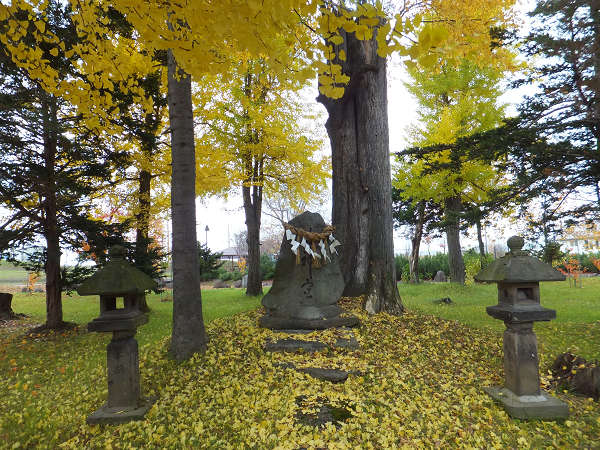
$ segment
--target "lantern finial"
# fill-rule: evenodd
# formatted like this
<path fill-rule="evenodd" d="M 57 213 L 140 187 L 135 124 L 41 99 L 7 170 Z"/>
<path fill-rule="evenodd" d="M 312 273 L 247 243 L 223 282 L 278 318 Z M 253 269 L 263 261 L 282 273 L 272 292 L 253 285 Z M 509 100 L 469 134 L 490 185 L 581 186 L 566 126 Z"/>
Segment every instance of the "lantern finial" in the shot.
<path fill-rule="evenodd" d="M 522 253 L 522 249 L 524 245 L 524 239 L 520 236 L 513 236 L 508 239 L 507 244 L 510 250 L 510 253 L 514 255 L 521 253 Z"/>

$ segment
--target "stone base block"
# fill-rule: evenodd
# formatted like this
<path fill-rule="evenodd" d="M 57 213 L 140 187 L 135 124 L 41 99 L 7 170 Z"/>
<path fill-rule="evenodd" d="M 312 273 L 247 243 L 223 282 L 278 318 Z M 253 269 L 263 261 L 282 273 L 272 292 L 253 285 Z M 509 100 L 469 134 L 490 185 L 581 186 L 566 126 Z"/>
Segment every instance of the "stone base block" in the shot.
<path fill-rule="evenodd" d="M 156 400 L 155 398 L 149 398 L 147 399 L 141 399 L 137 407 L 125 408 L 109 408 L 106 404 L 87 417 L 86 421 L 89 425 L 106 424 L 118 424 L 133 421 L 143 420 L 145 415 L 152 406 Z"/>
<path fill-rule="evenodd" d="M 485 392 L 503 405 L 506 411 L 511 417 L 519 419 L 544 419 L 549 420 L 566 419 L 569 414 L 569 409 L 567 404 L 558 399 L 543 392 L 538 396 L 517 396 L 507 388 L 501 387 L 483 387 Z"/>
<path fill-rule="evenodd" d="M 259 323 L 261 327 L 277 330 L 293 329 L 298 330 L 302 329 L 307 330 L 321 330 L 330 328 L 345 327 L 353 327 L 357 326 L 361 323 L 358 318 L 354 316 L 342 317 L 340 316 L 328 319 L 309 319 L 287 318 L 266 315 L 260 318 Z"/>
<path fill-rule="evenodd" d="M 271 341 L 266 343 L 264 349 L 267 352 L 301 352 L 312 353 L 325 350 L 329 347 L 322 342 L 316 341 L 308 341 L 293 339 L 282 339 L 277 341 Z"/>

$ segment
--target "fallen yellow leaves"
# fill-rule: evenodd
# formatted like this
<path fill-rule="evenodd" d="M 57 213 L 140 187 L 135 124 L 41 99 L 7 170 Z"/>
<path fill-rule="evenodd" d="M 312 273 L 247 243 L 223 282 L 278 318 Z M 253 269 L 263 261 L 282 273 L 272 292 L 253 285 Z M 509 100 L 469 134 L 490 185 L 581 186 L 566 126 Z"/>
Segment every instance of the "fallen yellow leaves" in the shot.
<path fill-rule="evenodd" d="M 361 318 L 362 326 L 352 331 L 361 346 L 358 350 L 328 350 L 317 353 L 265 353 L 262 346 L 269 339 L 283 339 L 286 335 L 257 327 L 259 311 L 213 321 L 207 328 L 210 339 L 207 352 L 178 365 L 167 358 L 168 339 L 141 348 L 141 370 L 145 395 L 157 396 L 158 400 L 144 421 L 109 427 L 87 426 L 84 418 L 106 400 L 105 338 L 97 335 L 74 336 L 57 344 L 51 341 L 34 343 L 54 355 L 51 360 L 27 362 L 27 371 L 11 372 L 10 367 L 21 362 L 18 355 L 9 354 L 0 369 L 9 376 L 0 377 L 0 434 L 24 447 L 103 448 L 121 447 L 202 448 L 374 448 L 465 447 L 488 448 L 593 447 L 600 434 L 600 409 L 598 403 L 567 395 L 561 397 L 570 403 L 572 414 L 567 423 L 513 421 L 480 388 L 503 383 L 501 336 L 493 332 L 472 329 L 459 323 L 408 313 L 399 318 L 387 315 L 368 316 L 351 302 L 352 312 Z M 339 368 L 353 373 L 344 384 L 336 384 L 317 380 L 295 370 L 280 367 L 285 361 L 299 367 Z M 324 400 L 333 407 L 345 408 L 352 416 L 322 426 L 310 426 L 298 420 L 299 414 L 315 414 Z M 341 330 L 327 330 L 292 337 L 334 344 L 338 338 L 350 338 L 350 332 Z M 35 386 L 37 395 L 31 396 L 31 386 Z"/>

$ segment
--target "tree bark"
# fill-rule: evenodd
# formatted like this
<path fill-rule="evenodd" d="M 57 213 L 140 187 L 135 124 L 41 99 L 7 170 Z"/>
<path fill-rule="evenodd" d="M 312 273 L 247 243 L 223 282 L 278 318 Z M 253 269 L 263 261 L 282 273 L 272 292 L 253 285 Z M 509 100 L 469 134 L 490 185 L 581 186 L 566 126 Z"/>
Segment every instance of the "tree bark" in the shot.
<path fill-rule="evenodd" d="M 170 351 L 177 361 L 188 359 L 194 352 L 205 352 L 207 340 L 203 319 L 197 246 L 195 195 L 195 149 L 191 81 L 191 77 L 178 68 L 173 53 L 168 51 L 168 102 L 171 133 L 172 169 L 171 192 L 173 244 L 172 250 L 173 278 L 173 325 Z"/>
<path fill-rule="evenodd" d="M 43 231 L 46 242 L 46 259 L 45 264 L 46 286 L 46 321 L 45 328 L 50 329 L 60 329 L 63 324 L 63 317 L 61 291 L 60 256 L 61 256 L 59 231 L 57 213 L 56 183 L 55 176 L 55 166 L 57 150 L 57 126 L 58 121 L 56 99 L 46 94 L 43 100 L 43 136 L 44 166 L 47 176 L 44 181 L 43 192 L 44 197 L 43 202 L 44 217 L 43 226 Z"/>
<path fill-rule="evenodd" d="M 262 278 L 260 270 L 260 233 L 263 193 L 264 173 L 263 175 L 264 161 L 263 157 L 256 157 L 250 150 L 245 155 L 245 178 L 242 188 L 243 200 L 247 229 L 247 235 L 246 240 L 248 252 L 247 266 L 248 270 L 248 276 L 246 292 L 246 296 L 257 296 L 262 294 Z M 245 134 L 245 143 L 250 145 L 259 143 L 258 133 L 250 126 L 251 121 L 246 110 L 244 116 L 248 123 Z M 247 73 L 244 79 L 244 93 L 248 100 L 253 101 L 252 89 L 253 77 L 252 73 Z"/>
<path fill-rule="evenodd" d="M 477 234 L 479 248 L 480 262 L 480 266 L 483 270 L 486 264 L 486 252 L 484 242 L 483 243 L 482 230 L 481 219 L 477 218 L 476 222 Z"/>
<path fill-rule="evenodd" d="M 328 110 L 327 129 L 332 149 L 333 195 L 332 220 L 342 244 L 341 266 L 346 286 L 343 295 L 350 296 L 365 295 L 364 308 L 371 313 L 384 311 L 395 314 L 403 313 L 403 307 L 396 283 L 392 233 L 391 178 L 387 108 L 387 89 L 386 60 L 378 56 L 375 37 L 367 41 L 360 41 L 351 33 L 343 33 L 344 43 L 336 47 L 336 51 L 345 50 L 346 61 L 335 61 L 341 64 L 343 72 L 351 77 L 343 98 L 335 100 L 320 95 L 318 99 Z"/>
<path fill-rule="evenodd" d="M 9 293 L 0 293 L 0 320 L 9 320 L 15 318 L 16 316 L 14 312 L 11 307 L 12 297 L 13 299 L 13 294 Z"/>
<path fill-rule="evenodd" d="M 464 284 L 465 280 L 465 268 L 460 245 L 460 228 L 459 217 L 462 207 L 462 203 L 459 196 L 450 197 L 445 200 L 445 209 L 446 231 L 448 251 L 449 270 L 450 281 L 456 283 Z"/>
<path fill-rule="evenodd" d="M 420 201 L 417 210 L 417 221 L 413 237 L 411 239 L 411 251 L 409 264 L 410 280 L 411 283 L 419 283 L 419 275 L 418 271 L 419 267 L 419 257 L 420 245 L 422 237 L 425 217 L 425 202 Z"/>
<path fill-rule="evenodd" d="M 136 258 L 143 261 L 147 259 L 148 251 L 148 244 L 151 197 L 151 174 L 149 171 L 142 169 L 139 174 L 138 179 L 138 195 L 139 211 L 136 219 L 136 237 L 135 248 Z M 144 295 L 140 304 L 140 310 L 147 313 L 151 311 Z M 151 152 L 146 150 L 146 157 L 151 160 Z"/>
<path fill-rule="evenodd" d="M 251 296 L 257 296 L 262 294 L 262 279 L 260 269 L 260 235 L 261 217 L 262 195 L 262 188 L 259 186 L 244 186 L 242 189 L 247 230 L 248 262 L 248 278 L 247 282 L 246 295 Z"/>

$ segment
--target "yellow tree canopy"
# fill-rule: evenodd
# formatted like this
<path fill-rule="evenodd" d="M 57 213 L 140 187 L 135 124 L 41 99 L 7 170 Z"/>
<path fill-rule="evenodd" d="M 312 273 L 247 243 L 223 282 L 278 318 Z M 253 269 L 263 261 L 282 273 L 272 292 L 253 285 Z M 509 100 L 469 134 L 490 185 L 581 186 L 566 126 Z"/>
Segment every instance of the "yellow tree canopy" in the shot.
<path fill-rule="evenodd" d="M 473 62 L 465 59 L 459 67 L 445 65 L 436 73 L 421 72 L 417 66 L 408 70 L 412 80 L 408 87 L 418 101 L 418 112 L 421 125 L 410 130 L 410 146 L 425 147 L 441 144 L 454 144 L 458 138 L 485 131 L 499 125 L 504 115 L 504 107 L 498 103 L 498 98 L 501 93 L 498 84 L 504 73 L 493 67 L 481 68 Z M 459 148 L 430 152 L 415 159 L 411 158 L 401 161 L 396 175 L 395 184 L 402 191 L 405 198 L 411 198 L 415 201 L 430 200 L 441 203 L 447 198 L 459 195 L 466 201 L 477 203 L 485 201 L 491 188 L 502 182 L 502 176 L 489 164 L 470 158 L 460 153 Z"/>
<path fill-rule="evenodd" d="M 352 32 L 360 39 L 370 39 L 378 26 L 378 51 L 381 57 L 397 51 L 414 58 L 430 53 L 431 49 L 443 50 L 446 55 L 463 55 L 467 48 L 471 54 L 484 55 L 490 43 L 490 26 L 513 19 L 506 12 L 515 0 L 436 0 L 427 2 L 407 1 L 399 11 L 386 11 L 378 0 L 374 3 L 315 0 L 200 0 L 176 2 L 124 0 L 71 0 L 75 30 L 84 42 L 68 50 L 63 43 L 46 28 L 48 0 L 12 0 L 8 5 L 0 4 L 0 21 L 6 21 L 0 39 L 11 53 L 15 62 L 30 72 L 32 77 L 38 79 L 47 91 L 66 98 L 90 116 L 90 127 L 103 126 L 102 119 L 112 104 L 111 92 L 117 84 L 122 91 L 129 91 L 150 103 L 132 75 L 153 67 L 152 56 L 156 50 L 172 50 L 179 66 L 196 79 L 208 74 L 228 75 L 231 61 L 230 55 L 243 52 L 254 58 L 269 59 L 270 70 L 278 74 L 288 73 L 292 47 L 303 51 L 303 65 L 293 75 L 301 80 L 319 73 L 322 93 L 333 98 L 341 97 L 348 78 L 334 61 L 336 57 L 344 60 L 344 50 L 335 47 L 343 42 L 341 33 Z M 45 51 L 55 54 L 63 52 L 78 56 L 82 76 L 62 80 L 44 57 Z M 122 33 L 114 24 L 117 17 L 122 17 L 132 25 L 135 31 L 130 34 Z M 34 30 L 33 41 L 25 44 L 21 39 L 26 29 Z M 28 20 L 17 20 L 18 10 L 27 11 Z"/>
<path fill-rule="evenodd" d="M 266 193 L 283 195 L 293 201 L 308 201 L 311 195 L 323 189 L 331 170 L 328 158 L 317 155 L 322 146 L 322 140 L 314 138 L 318 133 L 310 129 L 315 122 L 303 103 L 298 100 L 302 86 L 292 78 L 279 79 L 275 77 L 264 60 L 241 60 L 227 77 L 216 76 L 203 78 L 195 93 L 196 105 L 195 115 L 203 131 L 196 143 L 197 179 L 197 193 L 206 195 L 226 193 L 241 186 L 261 186 Z"/>
<path fill-rule="evenodd" d="M 522 65 L 517 61 L 515 51 L 501 42 L 502 28 L 515 25 L 516 21 L 513 9 L 514 0 L 484 0 L 472 2 L 450 2 L 443 0 L 433 0 L 424 11 L 418 42 L 426 46 L 435 30 L 445 36 L 444 50 L 431 46 L 431 51 L 414 50 L 409 47 L 405 52 L 413 58 L 406 65 L 411 80 L 406 85 L 418 102 L 419 125 L 409 129 L 409 147 L 420 147 L 454 144 L 458 138 L 489 130 L 497 126 L 504 117 L 504 106 L 499 103 L 500 83 L 506 75 L 520 69 Z M 504 181 L 502 175 L 491 165 L 460 155 L 460 150 L 453 149 L 427 153 L 415 158 L 399 160 L 395 183 L 406 199 L 411 198 L 415 201 L 430 200 L 441 203 L 449 197 L 460 195 L 464 200 L 476 204 L 486 200 L 491 189 Z"/>

